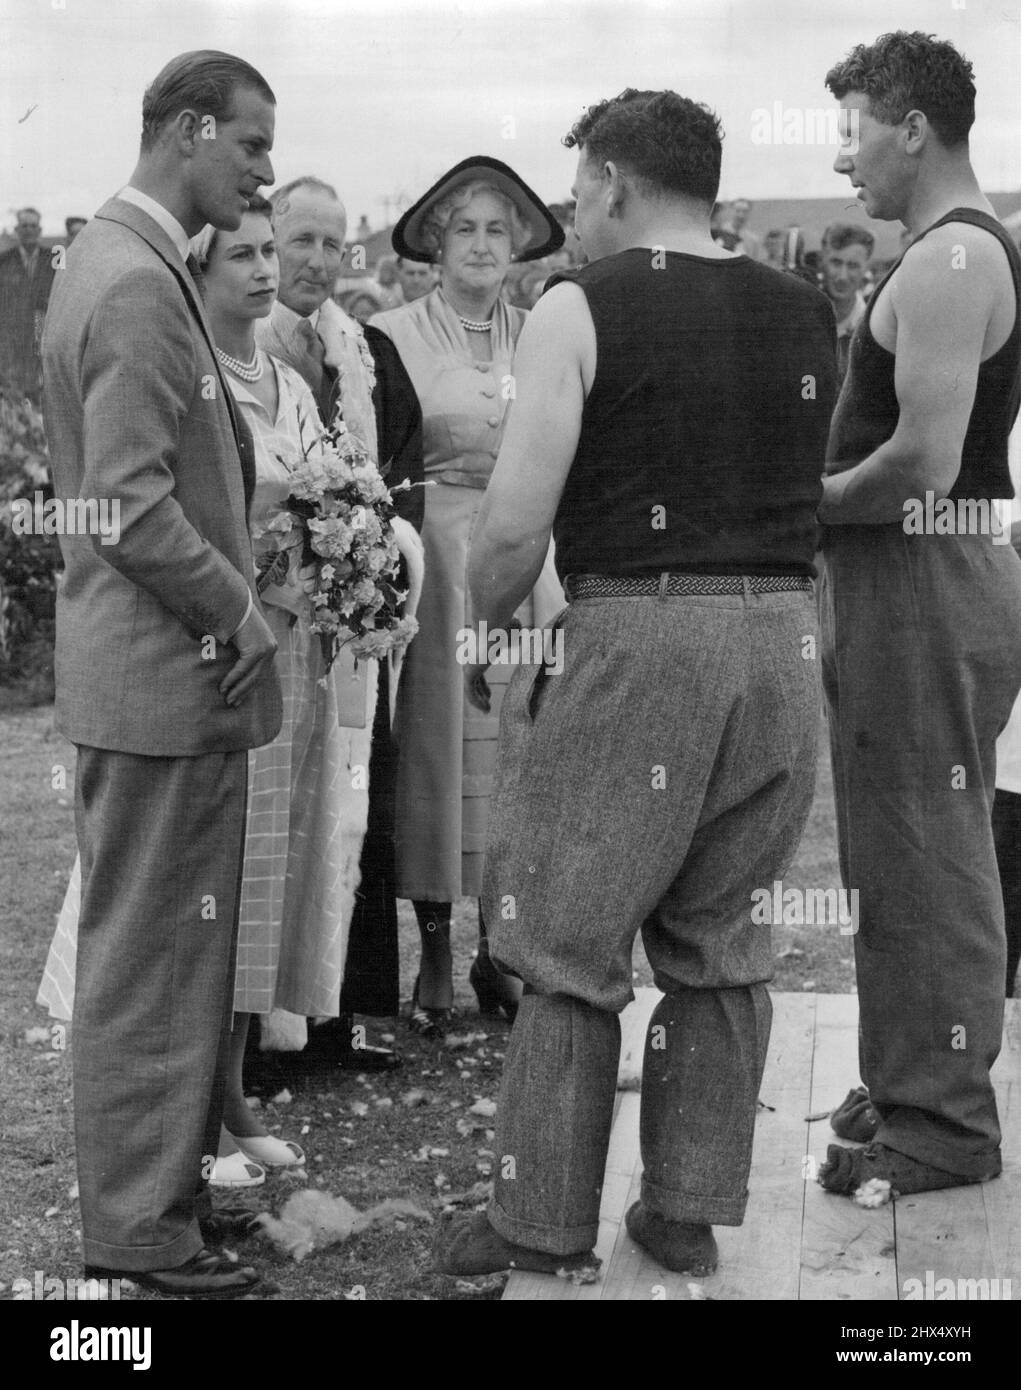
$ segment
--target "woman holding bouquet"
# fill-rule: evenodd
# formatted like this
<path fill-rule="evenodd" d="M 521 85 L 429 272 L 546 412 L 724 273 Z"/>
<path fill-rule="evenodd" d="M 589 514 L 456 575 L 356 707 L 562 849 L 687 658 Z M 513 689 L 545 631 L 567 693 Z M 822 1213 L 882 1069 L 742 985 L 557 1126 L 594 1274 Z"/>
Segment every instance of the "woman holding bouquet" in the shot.
<path fill-rule="evenodd" d="M 393 339 L 422 405 L 427 488 L 424 525 L 425 579 L 418 614 L 420 631 L 409 651 L 394 725 L 399 749 L 396 812 L 397 895 L 413 900 L 422 940 L 421 968 L 412 1005 L 411 1027 L 431 1037 L 444 1032 L 454 1002 L 449 934 L 453 898 L 480 896 L 488 801 L 495 767 L 500 697 L 508 675 L 477 676 L 486 713 L 465 698 L 465 668 L 457 663 L 458 631 L 472 625 L 465 571 L 470 533 L 500 446 L 515 347 L 526 313 L 503 302 L 501 292 L 511 261 L 542 258 L 563 245 L 564 233 L 551 212 L 507 165 L 479 155 L 456 165 L 401 217 L 393 232 L 393 248 L 403 260 L 435 262 L 441 267 L 440 285 L 422 299 L 376 316 L 369 322 Z M 513 1016 L 519 983 L 499 973 L 490 961 L 481 913 L 479 953 L 470 977 L 481 1007 Z M 539 627 L 563 608 L 564 600 L 550 560 L 520 620 Z"/>
<path fill-rule="evenodd" d="M 271 313 L 277 289 L 278 267 L 267 201 L 254 196 L 236 232 L 206 228 L 190 244 L 204 278 L 204 302 L 222 371 L 255 443 L 256 483 L 250 518 L 264 612 L 278 642 L 276 660 L 284 697 L 284 720 L 276 741 L 249 754 L 247 826 L 240 907 L 234 1024 L 222 1139 L 211 1180 L 213 1186 L 248 1187 L 265 1181 L 264 1169 L 305 1163 L 299 1145 L 271 1136 L 243 1098 L 242 1065 L 251 1014 L 283 1010 L 299 1016 L 336 1016 L 368 802 L 366 779 L 353 771 L 368 766 L 377 666 L 367 660 L 370 706 L 366 728 L 339 727 L 337 685 L 327 669 L 319 634 L 310 629 L 314 616 L 298 543 L 271 568 L 269 562 L 289 524 L 280 518 L 297 467 L 320 451 L 323 428 L 312 393 L 295 370 L 255 347 L 255 322 Z M 65 903 L 39 1000 L 51 1007 L 73 988 L 73 965 L 68 983 L 66 939 L 74 904 Z"/>

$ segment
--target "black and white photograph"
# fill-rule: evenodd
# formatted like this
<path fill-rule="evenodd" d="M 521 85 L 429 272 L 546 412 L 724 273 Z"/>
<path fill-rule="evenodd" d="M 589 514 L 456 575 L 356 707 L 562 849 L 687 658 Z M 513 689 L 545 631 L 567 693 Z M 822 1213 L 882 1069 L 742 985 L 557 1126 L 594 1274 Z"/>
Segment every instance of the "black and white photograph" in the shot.
<path fill-rule="evenodd" d="M 857 1363 L 1001 1365 L 1018 1335 L 996 1304 L 1021 1300 L 1021 289 L 1020 0 L 0 0 L 0 1300 L 20 1303 L 33 1368 L 68 1362 L 167 1372 L 188 1366 L 187 1318 L 157 1304 L 232 1301 L 275 1305 L 249 1332 L 305 1338 L 320 1302 L 739 1302 L 745 1334 L 717 1307 L 681 1315 L 714 1333 L 696 1352 L 711 1375 L 731 1341 L 742 1368 L 787 1347 L 811 1371 Z"/>

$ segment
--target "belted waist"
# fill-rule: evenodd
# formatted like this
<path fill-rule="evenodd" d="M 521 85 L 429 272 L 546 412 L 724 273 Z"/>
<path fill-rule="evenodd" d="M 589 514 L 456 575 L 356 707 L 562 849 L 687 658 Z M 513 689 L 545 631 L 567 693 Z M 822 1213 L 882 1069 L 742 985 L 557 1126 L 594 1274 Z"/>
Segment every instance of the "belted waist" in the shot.
<path fill-rule="evenodd" d="M 566 576 L 564 591 L 569 600 L 589 598 L 738 595 L 745 593 L 771 593 L 812 589 L 812 580 L 807 576 L 720 575 L 665 572 L 657 576 L 633 577 L 614 577 L 588 574 Z"/>

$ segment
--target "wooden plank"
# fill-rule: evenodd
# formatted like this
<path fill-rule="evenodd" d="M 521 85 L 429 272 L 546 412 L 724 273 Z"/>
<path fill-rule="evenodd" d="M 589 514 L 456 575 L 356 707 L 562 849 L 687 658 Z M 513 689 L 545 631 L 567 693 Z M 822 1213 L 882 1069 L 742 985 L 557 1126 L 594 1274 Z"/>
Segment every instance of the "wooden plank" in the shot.
<path fill-rule="evenodd" d="M 814 995 L 775 995 L 774 1020 L 760 1097 L 775 1109 L 758 1111 L 748 1210 L 742 1227 L 716 1227 L 715 1232 L 720 1251 L 720 1267 L 710 1279 L 698 1280 L 663 1269 L 620 1228 L 610 1264 L 604 1272 L 600 1298 L 616 1301 L 690 1301 L 701 1296 L 713 1299 L 796 1299 L 799 1280 L 801 1216 L 804 1191 L 801 1162 L 805 1152 L 815 1006 Z M 626 1206 L 640 1198 L 641 1161 L 637 1163 Z"/>
<path fill-rule="evenodd" d="M 807 1181 L 805 1187 L 800 1296 L 801 1300 L 835 1300 L 886 1301 L 898 1298 L 894 1232 L 894 1209 L 892 1203 L 876 1209 L 863 1209 L 848 1198 L 826 1193 L 815 1181 Z M 835 1108 L 857 1078 L 857 997 L 853 995 L 818 995 L 817 1004 L 810 1113 Z M 824 1119 L 811 1125 L 811 1154 L 818 1164 L 825 1158 L 827 1144 L 838 1142 Z"/>
<path fill-rule="evenodd" d="M 635 991 L 635 998 L 625 1009 L 621 1015 L 621 1049 L 617 1084 L 619 1090 L 640 1089 L 646 1035 L 651 1017 L 662 996 L 660 990 L 644 987 Z"/>
<path fill-rule="evenodd" d="M 1021 1001 L 1007 1001 L 1004 1046 L 993 1074 L 1003 1130 L 1004 1177 L 992 1183 L 911 1198 L 873 1210 L 861 1209 L 847 1199 L 828 1195 L 815 1183 L 801 1181 L 804 1152 L 821 1161 L 828 1143 L 836 1142 L 826 1120 L 807 1125 L 804 1116 L 836 1105 L 854 1080 L 857 1055 L 857 997 L 774 995 L 774 1027 L 761 1098 L 777 1110 L 759 1112 L 747 1218 L 742 1228 L 716 1228 L 722 1262 L 711 1280 L 696 1281 L 664 1271 L 630 1240 L 622 1223 L 625 1210 L 640 1194 L 641 1165 L 638 1150 L 639 1094 L 630 1090 L 619 1095 L 604 1184 L 597 1252 L 604 1261 L 603 1278 L 597 1285 L 577 1286 L 549 1276 L 514 1274 L 503 1297 L 550 1300 L 679 1301 L 702 1295 L 718 1300 L 776 1298 L 893 1300 L 908 1269 L 933 1270 L 935 1278 L 1000 1278 L 1000 1292 L 1021 1299 Z M 964 1268 L 960 1256 L 979 1248 L 987 1268 Z M 801 1247 L 799 1288 L 790 1271 L 799 1242 Z M 656 1001 L 638 998 L 647 1018 Z M 636 1010 L 631 1036 L 644 1035 Z"/>
<path fill-rule="evenodd" d="M 715 1228 L 721 1261 L 716 1274 L 704 1282 L 705 1292 L 715 1300 L 795 1300 L 799 1297 L 803 1214 L 805 1198 L 805 1159 L 811 1131 L 806 1119 L 810 1108 L 817 1000 L 815 995 L 774 994 L 774 1018 L 760 1099 L 775 1110 L 759 1109 L 745 1222 L 740 1228 Z"/>
<path fill-rule="evenodd" d="M 1010 1279 L 1014 1298 L 1021 1298 L 1021 1215 L 1021 1166 L 1018 1161 L 1021 1131 L 1017 1092 L 1021 1054 L 1017 1001 L 1007 1001 L 1004 1044 L 993 1074 L 1003 1133 L 1004 1176 L 987 1184 L 913 1195 L 896 1201 L 897 1268 L 900 1291 L 934 1297 L 940 1280 L 950 1280 L 957 1294 L 959 1280 L 989 1281 L 988 1291 L 1002 1292 L 1002 1280 Z M 940 1291 L 946 1298 L 946 1285 Z"/>

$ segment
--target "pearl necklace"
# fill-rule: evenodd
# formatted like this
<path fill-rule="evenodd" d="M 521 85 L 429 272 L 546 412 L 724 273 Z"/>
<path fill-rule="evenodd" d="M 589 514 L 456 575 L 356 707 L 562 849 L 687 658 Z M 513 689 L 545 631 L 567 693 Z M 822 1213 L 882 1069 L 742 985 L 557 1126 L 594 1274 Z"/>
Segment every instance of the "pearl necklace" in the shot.
<path fill-rule="evenodd" d="M 263 374 L 263 366 L 257 347 L 251 362 L 246 364 L 238 359 L 227 354 L 217 347 L 215 351 L 218 358 L 222 365 L 243 381 L 253 383 L 259 380 Z"/>
<path fill-rule="evenodd" d="M 488 322 L 474 321 L 469 319 L 459 314 L 459 319 L 462 326 L 467 332 L 487 332 L 491 330 L 493 323 L 492 317 Z"/>

